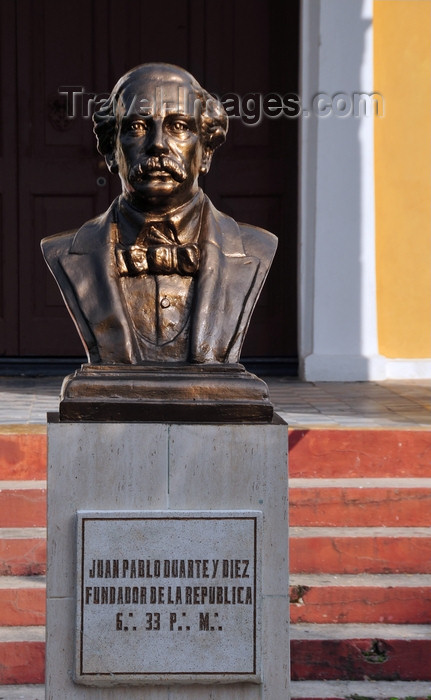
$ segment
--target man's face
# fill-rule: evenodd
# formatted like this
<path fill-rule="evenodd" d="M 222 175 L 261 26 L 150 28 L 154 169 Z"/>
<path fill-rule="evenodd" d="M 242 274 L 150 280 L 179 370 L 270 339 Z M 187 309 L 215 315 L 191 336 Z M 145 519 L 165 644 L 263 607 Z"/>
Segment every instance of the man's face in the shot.
<path fill-rule="evenodd" d="M 198 189 L 198 178 L 201 166 L 209 161 L 209 154 L 205 153 L 201 140 L 199 125 L 199 110 L 195 114 L 194 92 L 186 77 L 180 73 L 165 73 L 161 75 L 151 69 L 137 75 L 122 93 L 120 102 L 117 107 L 117 118 L 118 124 L 115 154 L 124 193 L 134 206 L 142 210 L 166 212 L 179 206 L 191 199 Z"/>

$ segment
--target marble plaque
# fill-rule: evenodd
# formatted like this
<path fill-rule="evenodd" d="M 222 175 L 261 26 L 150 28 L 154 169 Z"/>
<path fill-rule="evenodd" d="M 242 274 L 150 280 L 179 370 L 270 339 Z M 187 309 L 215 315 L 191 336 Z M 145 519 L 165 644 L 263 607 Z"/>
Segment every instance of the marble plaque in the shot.
<path fill-rule="evenodd" d="M 77 511 L 77 609 L 75 682 L 89 685 L 106 686 L 119 684 L 190 683 L 260 682 L 261 512 L 238 510 L 230 511 Z"/>

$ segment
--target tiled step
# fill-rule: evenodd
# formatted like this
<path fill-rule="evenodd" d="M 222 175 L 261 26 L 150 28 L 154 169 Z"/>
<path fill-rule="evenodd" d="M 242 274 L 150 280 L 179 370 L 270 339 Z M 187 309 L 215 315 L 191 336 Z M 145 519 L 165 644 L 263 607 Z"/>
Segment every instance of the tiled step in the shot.
<path fill-rule="evenodd" d="M 47 443 L 45 429 L 43 433 L 17 432 L 19 433 L 0 433 L 0 480 L 42 480 L 46 478 L 47 451 Z M 30 426 L 22 426 L 27 432 Z"/>
<path fill-rule="evenodd" d="M 4 481 L 0 482 L 0 528 L 37 527 L 42 527 L 46 525 L 46 485 L 45 481 L 21 481 Z"/>
<path fill-rule="evenodd" d="M 289 430 L 289 473 L 292 478 L 352 478 L 393 477 L 429 477 L 431 460 L 431 432 L 418 430 L 393 430 L 323 429 L 301 430 Z"/>
<path fill-rule="evenodd" d="M 44 682 L 45 655 L 45 628 L 36 626 L 29 627 L 0 627 L 0 685 L 31 684 L 40 684 Z"/>
<path fill-rule="evenodd" d="M 431 574 L 431 530 L 427 528 L 391 528 L 387 527 L 335 528 L 312 527 L 301 528 L 291 527 L 289 544 L 290 548 L 290 573 L 311 573 L 357 574 L 361 573 L 378 574 L 400 573 L 413 574 Z"/>
<path fill-rule="evenodd" d="M 431 575 L 359 575 L 353 576 L 343 575 L 337 576 L 302 574 L 297 574 L 290 577 L 291 623 L 314 623 L 341 624 L 352 623 L 431 624 Z"/>
<path fill-rule="evenodd" d="M 423 527 L 431 525 L 431 478 L 413 479 L 321 479 L 294 479 L 290 480 L 289 486 L 290 524 L 294 526 L 321 527 L 341 526 L 362 527 Z"/>
<path fill-rule="evenodd" d="M 45 528 L 0 528 L 0 576 L 36 576 L 46 573 L 46 532 Z"/>
<path fill-rule="evenodd" d="M 413 681 L 431 681 L 431 625 L 334 625 L 302 624 L 291 626 L 291 666 L 292 680 L 361 680 L 392 681 L 396 680 Z"/>
<path fill-rule="evenodd" d="M 297 681 L 290 684 L 291 700 L 355 700 L 395 700 L 429 700 L 431 691 L 430 683 L 426 682 L 382 681 L 378 682 L 366 681 Z"/>
<path fill-rule="evenodd" d="M 45 625 L 45 577 L 28 577 L 4 576 L 0 578 L 0 627 L 9 626 L 24 626 Z"/>

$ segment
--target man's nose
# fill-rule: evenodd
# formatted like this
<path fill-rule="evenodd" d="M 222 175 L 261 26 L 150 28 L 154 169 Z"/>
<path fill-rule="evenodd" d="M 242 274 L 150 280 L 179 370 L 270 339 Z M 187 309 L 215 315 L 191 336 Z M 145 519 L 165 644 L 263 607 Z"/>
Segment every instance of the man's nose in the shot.
<path fill-rule="evenodd" d="M 166 136 L 164 132 L 162 122 L 155 121 L 152 126 L 146 140 L 146 146 L 145 151 L 150 155 L 157 155 L 169 153 L 168 152 L 169 149 L 166 142 Z"/>

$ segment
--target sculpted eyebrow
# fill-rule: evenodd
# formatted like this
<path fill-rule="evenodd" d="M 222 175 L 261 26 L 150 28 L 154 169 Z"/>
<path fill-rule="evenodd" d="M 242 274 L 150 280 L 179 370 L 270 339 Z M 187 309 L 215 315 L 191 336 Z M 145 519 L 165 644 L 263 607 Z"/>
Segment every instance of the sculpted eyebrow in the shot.
<path fill-rule="evenodd" d="M 144 111 L 129 113 L 131 114 L 125 114 L 123 118 L 123 120 L 132 121 L 134 120 L 145 119 L 152 115 L 151 114 L 150 110 L 142 110 Z"/>

